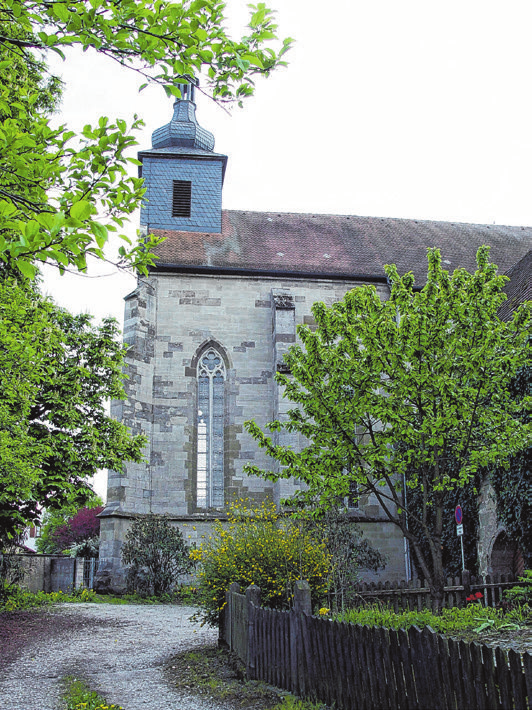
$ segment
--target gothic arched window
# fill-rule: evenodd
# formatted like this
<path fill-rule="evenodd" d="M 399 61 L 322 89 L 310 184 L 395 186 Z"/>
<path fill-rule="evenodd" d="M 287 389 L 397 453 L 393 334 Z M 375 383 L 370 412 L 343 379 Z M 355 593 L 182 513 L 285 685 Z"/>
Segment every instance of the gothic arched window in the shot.
<path fill-rule="evenodd" d="M 224 395 L 226 372 L 223 358 L 217 350 L 211 347 L 206 350 L 199 359 L 197 370 L 198 390 L 197 451 L 197 506 L 201 508 L 224 507 Z"/>

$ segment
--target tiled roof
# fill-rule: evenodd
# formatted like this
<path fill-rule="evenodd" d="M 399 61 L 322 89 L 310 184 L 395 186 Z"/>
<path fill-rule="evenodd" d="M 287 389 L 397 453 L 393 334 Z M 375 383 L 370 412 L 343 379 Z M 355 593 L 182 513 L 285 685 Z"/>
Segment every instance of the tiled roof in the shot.
<path fill-rule="evenodd" d="M 513 312 L 524 302 L 532 299 L 532 248 L 522 259 L 511 268 L 505 274 L 510 280 L 504 289 L 508 299 L 501 307 L 498 312 L 499 316 L 502 320 L 509 320 Z"/>
<path fill-rule="evenodd" d="M 428 247 L 439 247 L 444 264 L 451 271 L 458 267 L 474 270 L 476 250 L 483 244 L 491 245 L 491 258 L 502 273 L 521 259 L 532 247 L 532 227 L 515 227 L 352 216 L 230 211 L 222 211 L 222 234 L 210 234 L 157 230 L 157 234 L 168 238 L 158 249 L 159 268 L 182 268 L 188 271 L 207 268 L 219 271 L 261 272 L 312 276 L 380 278 L 384 276 L 383 265 L 395 262 L 400 274 L 413 270 L 418 287 L 423 285 L 427 268 L 426 252 Z"/>

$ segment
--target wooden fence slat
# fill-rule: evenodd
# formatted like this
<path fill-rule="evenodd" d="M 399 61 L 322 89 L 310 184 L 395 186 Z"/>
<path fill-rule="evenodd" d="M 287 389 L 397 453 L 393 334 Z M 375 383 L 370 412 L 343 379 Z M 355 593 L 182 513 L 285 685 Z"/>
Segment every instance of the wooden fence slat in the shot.
<path fill-rule="evenodd" d="M 361 629 L 363 644 L 363 650 L 366 657 L 365 668 L 365 674 L 369 691 L 370 708 L 378 708 L 380 704 L 380 681 L 375 671 L 375 646 L 371 642 L 371 632 L 370 627 L 364 625 Z"/>
<path fill-rule="evenodd" d="M 488 706 L 492 710 L 502 710 L 497 687 L 495 683 L 495 666 L 493 649 L 483 643 L 481 651 L 484 667 Z"/>
<path fill-rule="evenodd" d="M 484 665 L 482 660 L 481 649 L 480 645 L 476 643 L 471 643 L 469 647 L 475 692 L 476 696 L 476 707 L 479 710 L 491 710 L 488 706 L 487 701 L 486 684 L 484 672 Z"/>
<path fill-rule="evenodd" d="M 380 650 L 383 663 L 384 674 L 383 677 L 383 687 L 386 705 L 391 710 L 395 710 L 398 704 L 396 694 L 397 685 L 395 679 L 394 666 L 391 655 L 390 648 L 389 630 L 384 628 L 379 628 L 377 634 L 380 638 Z"/>
<path fill-rule="evenodd" d="M 402 662 L 403 671 L 408 695 L 408 699 L 407 706 L 409 710 L 416 710 L 423 707 L 419 701 L 417 693 L 414 672 L 411 657 L 411 653 L 409 637 L 407 633 L 404 629 L 397 629 L 398 641 Z"/>
<path fill-rule="evenodd" d="M 357 647 L 358 667 L 358 676 L 361 687 L 362 701 L 362 707 L 366 710 L 373 707 L 372 702 L 371 689 L 370 680 L 366 671 L 368 664 L 368 659 L 366 653 L 364 627 L 358 625 L 354 627 Z"/>
<path fill-rule="evenodd" d="M 350 634 L 350 625 L 345 622 L 341 623 L 342 630 L 341 639 L 342 653 L 344 660 L 344 665 L 346 677 L 346 696 L 344 700 L 347 710 L 356 710 L 358 705 L 357 700 L 357 689 L 355 681 L 354 656 L 354 651 L 352 641 Z"/>
<path fill-rule="evenodd" d="M 528 701 L 528 707 L 532 709 L 532 656 L 528 653 L 523 654 L 523 661 L 525 680 L 526 689 Z"/>
<path fill-rule="evenodd" d="M 371 654 L 373 661 L 369 666 L 367 670 L 370 676 L 373 698 L 374 696 L 375 707 L 380 708 L 387 709 L 388 705 L 386 701 L 385 686 L 385 674 L 381 644 L 381 639 L 377 628 L 368 626 L 366 629 L 366 643 L 373 653 Z"/>
<path fill-rule="evenodd" d="M 421 631 L 417 626 L 412 626 L 407 631 L 411 652 L 411 661 L 414 672 L 417 695 L 420 707 L 426 710 L 432 710 L 432 694 L 429 686 L 427 682 L 426 666 L 427 658 L 426 660 L 421 635 Z"/>
<path fill-rule="evenodd" d="M 352 674 L 351 681 L 355 693 L 356 707 L 364 710 L 364 700 L 365 696 L 360 669 L 360 656 L 358 646 L 358 626 L 349 623 L 347 631 L 349 639 L 349 646 L 351 650 L 351 656 L 350 661 Z"/>
<path fill-rule="evenodd" d="M 497 667 L 497 681 L 499 686 L 499 690 L 501 698 L 501 704 L 503 708 L 513 708 L 513 700 L 511 696 L 511 684 L 507 658 L 503 650 L 498 645 L 495 649 L 495 655 Z"/>
<path fill-rule="evenodd" d="M 463 641 L 459 640 L 458 645 L 460 656 L 461 669 L 464 694 L 465 708 L 474 708 L 476 703 L 476 695 L 475 684 L 473 676 L 473 672 L 470 655 L 469 645 Z"/>
<path fill-rule="evenodd" d="M 432 707 L 436 710 L 444 710 L 444 691 L 442 687 L 441 669 L 440 668 L 437 643 L 437 635 L 430 627 L 426 627 L 421 630 L 420 637 L 422 650 L 424 682 L 428 695 L 431 699 Z"/>
<path fill-rule="evenodd" d="M 344 625 L 338 622 L 332 622 L 331 627 L 331 638 L 333 645 L 333 649 L 336 667 L 337 689 L 337 705 L 342 708 L 348 708 L 349 704 L 348 678 L 346 658 L 344 643 L 345 636 Z"/>
<path fill-rule="evenodd" d="M 388 635 L 390 655 L 390 660 L 393 667 L 393 671 L 395 682 L 396 691 L 395 696 L 397 710 L 404 710 L 408 707 L 407 700 L 407 690 L 403 670 L 397 632 L 395 629 L 388 629 Z"/>
<path fill-rule="evenodd" d="M 453 683 L 452 682 L 452 675 L 449 650 L 447 640 L 442 636 L 438 634 L 436 637 L 436 648 L 437 654 L 440 660 L 440 678 L 442 698 L 442 703 L 445 710 L 453 710 L 457 707 Z"/>
<path fill-rule="evenodd" d="M 448 645 L 449 656 L 451 672 L 451 680 L 456 700 L 457 709 L 460 710 L 466 707 L 466 695 L 464 687 L 459 646 L 459 642 L 454 639 L 448 639 L 447 645 Z"/>
<path fill-rule="evenodd" d="M 515 710 L 526 710 L 526 691 L 525 682 L 520 655 L 516 653 L 513 649 L 509 649 L 508 653 L 508 657 L 510 668 L 510 677 Z"/>

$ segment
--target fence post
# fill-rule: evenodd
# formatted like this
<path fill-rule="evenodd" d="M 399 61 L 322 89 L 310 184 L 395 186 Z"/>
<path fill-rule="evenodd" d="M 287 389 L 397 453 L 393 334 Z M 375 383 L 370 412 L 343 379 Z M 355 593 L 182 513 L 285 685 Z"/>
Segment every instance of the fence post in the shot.
<path fill-rule="evenodd" d="M 240 585 L 236 582 L 232 582 L 226 594 L 226 606 L 222 611 L 220 617 L 220 631 L 223 627 L 225 640 L 230 650 L 233 650 L 233 626 L 234 622 L 233 615 L 233 593 L 240 593 Z"/>
<path fill-rule="evenodd" d="M 463 595 L 463 599 L 462 606 L 466 606 L 467 602 L 466 601 L 467 597 L 471 595 L 471 572 L 468 570 L 462 570 L 462 577 Z"/>
<path fill-rule="evenodd" d="M 255 660 L 256 656 L 255 609 L 260 606 L 260 588 L 255 585 L 250 585 L 246 590 L 245 594 L 246 598 L 248 628 L 246 674 L 248 679 L 256 679 L 256 665 Z"/>
<path fill-rule="evenodd" d="M 299 580 L 295 582 L 294 591 L 294 604 L 290 618 L 290 646 L 291 668 L 291 692 L 297 695 L 304 695 L 305 691 L 306 683 L 304 672 L 304 658 L 305 654 L 303 646 L 302 619 L 303 614 L 310 616 L 312 612 L 311 595 L 309 583 L 305 580 Z"/>

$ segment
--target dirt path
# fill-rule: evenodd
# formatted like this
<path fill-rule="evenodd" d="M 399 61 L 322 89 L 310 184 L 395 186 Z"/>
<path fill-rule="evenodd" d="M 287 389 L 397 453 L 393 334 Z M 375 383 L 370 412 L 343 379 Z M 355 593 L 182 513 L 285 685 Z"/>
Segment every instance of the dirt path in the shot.
<path fill-rule="evenodd" d="M 91 688 L 102 694 L 109 702 L 118 704 L 127 710 L 226 710 L 222 705 L 184 695 L 169 685 L 163 676 L 163 667 L 168 658 L 179 652 L 216 641 L 217 631 L 187 621 L 194 609 L 183 607 L 163 606 L 93 604 L 64 604 L 50 610 L 0 616 L 0 710 L 57 710 L 61 691 L 60 680 L 67 675 L 84 678 Z"/>

